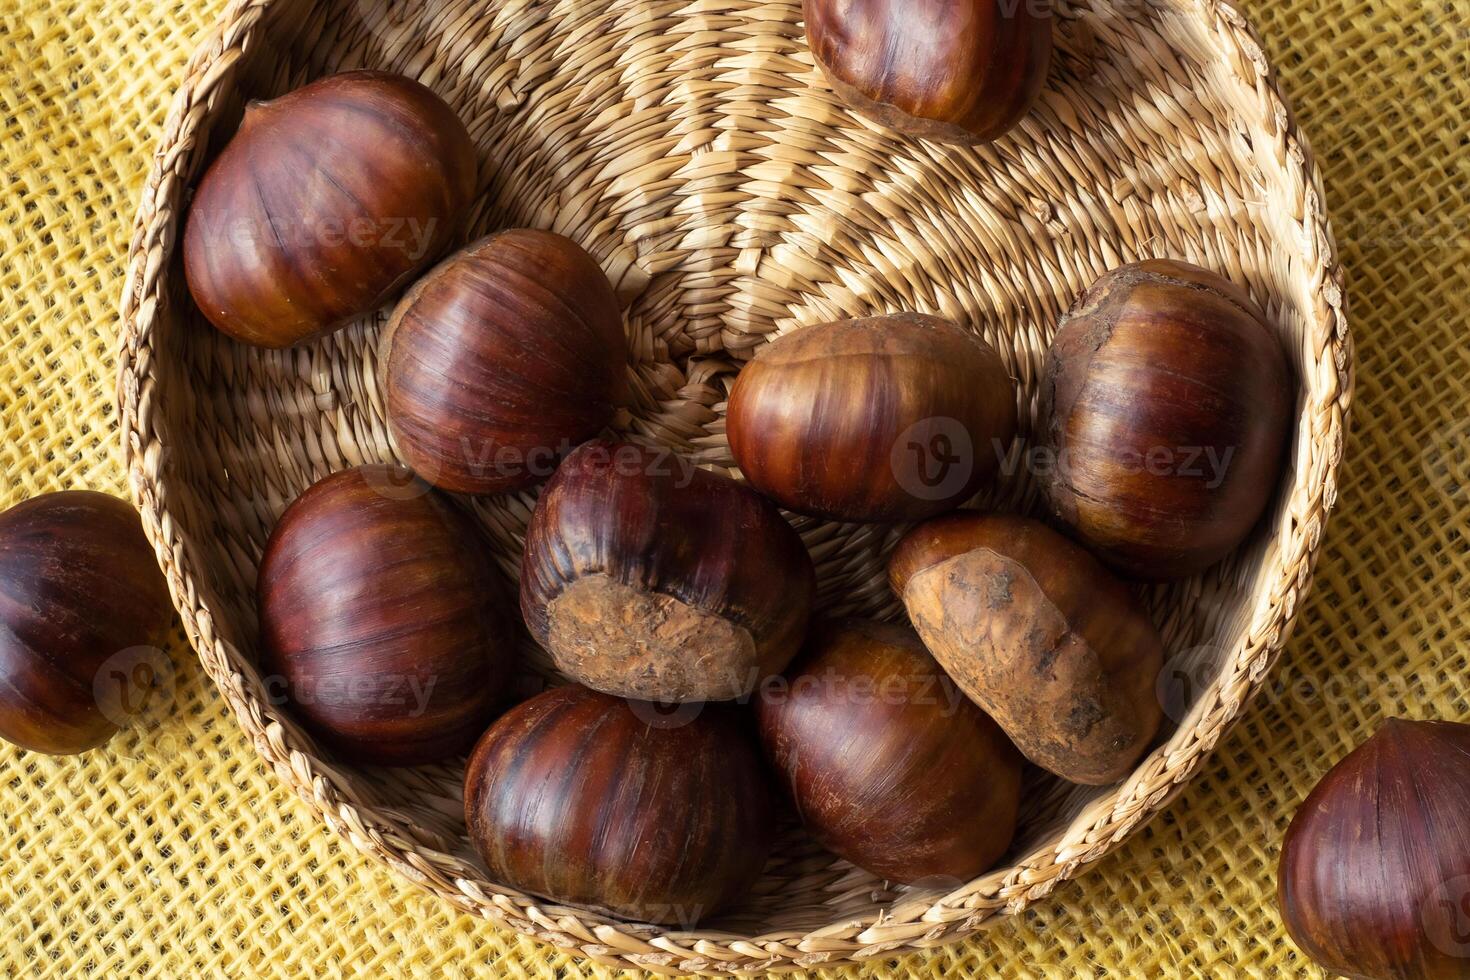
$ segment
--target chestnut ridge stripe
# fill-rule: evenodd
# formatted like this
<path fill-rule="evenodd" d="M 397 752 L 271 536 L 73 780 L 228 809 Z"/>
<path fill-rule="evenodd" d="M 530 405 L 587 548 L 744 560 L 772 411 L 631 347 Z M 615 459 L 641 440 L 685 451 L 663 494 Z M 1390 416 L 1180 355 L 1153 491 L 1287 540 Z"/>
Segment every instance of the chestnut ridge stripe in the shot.
<path fill-rule="evenodd" d="M 601 346 L 605 341 L 585 315 L 587 311 L 569 301 L 569 295 L 549 288 L 543 279 L 546 257 L 513 236 L 499 236 L 495 240 L 501 253 L 506 256 L 505 266 L 519 276 L 515 289 L 504 283 L 498 284 L 498 296 L 510 309 L 525 308 L 531 289 L 536 290 L 545 306 L 560 308 L 562 321 L 579 327 L 587 343 Z M 589 370 L 600 371 L 604 364 L 589 359 L 586 348 L 566 343 L 559 333 L 548 331 L 534 337 L 532 349 L 539 350 L 549 343 L 560 347 L 569 361 L 579 361 Z M 513 264 L 508 260 L 513 256 L 519 261 Z M 512 317 L 507 321 L 514 324 L 518 318 Z"/>
<path fill-rule="evenodd" d="M 560 781 L 524 806 L 517 806 L 523 824 L 542 830 L 539 836 L 564 843 L 565 847 L 545 846 L 539 881 L 526 883 L 535 890 L 546 889 L 559 892 L 573 884 L 565 878 L 567 857 L 591 855 L 565 836 L 572 828 L 567 824 L 586 819 L 587 814 L 579 808 L 565 809 L 568 791 L 580 781 L 587 780 L 592 771 L 586 765 L 589 749 L 597 744 L 603 729 L 617 716 L 610 710 L 597 711 L 595 704 L 573 705 L 571 715 L 577 718 L 583 730 L 560 773 Z M 537 735 L 543 739 L 550 733 L 545 726 L 537 726 Z M 623 778 L 638 778 L 640 772 L 636 771 Z"/>
<path fill-rule="evenodd" d="M 502 737 L 497 728 L 494 754 L 475 785 L 476 793 L 467 815 L 472 819 L 485 813 L 487 803 L 499 809 L 511 804 L 530 805 L 530 800 L 506 800 L 494 791 L 493 784 L 519 785 L 521 770 L 527 767 L 545 735 L 555 727 L 563 717 L 575 712 L 577 706 L 564 698 L 539 703 L 532 709 L 519 710 L 519 705 L 504 717 L 514 717 L 517 729 L 523 729 L 529 724 L 522 737 L 516 738 L 509 734 Z M 498 844 L 499 852 L 495 857 L 504 862 L 526 845 L 522 839 L 503 832 L 486 838 Z M 576 766 L 567 766 L 568 775 L 576 770 Z"/>

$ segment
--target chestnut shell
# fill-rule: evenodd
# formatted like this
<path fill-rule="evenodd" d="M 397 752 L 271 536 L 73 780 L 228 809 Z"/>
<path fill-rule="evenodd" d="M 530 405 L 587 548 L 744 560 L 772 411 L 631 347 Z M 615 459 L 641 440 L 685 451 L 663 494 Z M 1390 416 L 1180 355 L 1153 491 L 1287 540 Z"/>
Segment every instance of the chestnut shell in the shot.
<path fill-rule="evenodd" d="M 774 821 L 768 781 L 752 738 L 728 705 L 703 705 L 665 715 L 654 705 L 628 701 L 575 685 L 549 690 L 509 711 L 486 732 L 471 756 L 466 770 L 465 811 L 468 834 L 496 880 L 535 894 L 637 920 L 690 926 L 739 902 L 759 876 L 774 841 Z"/>
<path fill-rule="evenodd" d="M 1176 261 L 1153 260 L 1110 271 L 1083 294 L 1063 321 L 1051 348 L 1042 382 L 1044 437 L 1055 463 L 1042 478 L 1053 513 L 1110 566 L 1147 582 L 1193 575 L 1223 559 L 1251 532 L 1276 492 L 1289 430 L 1293 394 L 1285 353 L 1262 313 L 1243 289 L 1211 272 Z"/>
<path fill-rule="evenodd" d="M 325 334 L 380 307 L 417 274 L 441 256 L 457 234 L 476 187 L 476 150 L 463 123 L 443 100 L 417 81 L 383 71 L 351 71 L 323 78 L 268 102 L 250 102 L 240 128 L 205 174 L 189 209 L 183 239 L 184 269 L 190 293 L 207 320 L 237 340 L 265 347 L 286 347 Z"/>
<path fill-rule="evenodd" d="M 1031 761 L 1064 778 L 1082 784 L 1105 785 L 1125 777 L 1147 749 L 1163 718 L 1156 682 L 1163 663 L 1163 641 L 1130 590 L 1083 549 L 1040 522 L 1016 516 L 958 512 L 921 523 L 902 539 L 890 558 L 889 578 L 926 646 L 957 684 L 1004 729 L 1008 736 Z"/>
<path fill-rule="evenodd" d="M 782 774 L 804 824 L 821 843 L 845 859 L 885 879 L 905 883 L 942 880 L 965 882 L 991 867 L 1008 849 L 1017 824 L 1023 760 L 1001 729 L 955 686 L 907 625 L 846 621 L 815 625 L 802 654 L 781 679 L 766 683 L 755 701 L 761 739 L 776 770 Z"/>
<path fill-rule="evenodd" d="M 0 514 L 0 737 L 26 749 L 55 755 L 79 753 L 109 740 L 119 727 L 98 702 L 98 674 L 111 657 L 134 647 L 163 645 L 173 617 L 169 592 L 135 510 L 121 499 L 90 491 L 66 491 L 30 498 Z"/>
<path fill-rule="evenodd" d="M 1035 0 L 803 0 L 808 46 L 833 87 L 858 113 L 904 134 L 953 143 L 971 144 L 992 141 L 1013 128 L 1033 106 L 1045 84 L 1053 49 L 1051 3 Z"/>
<path fill-rule="evenodd" d="M 1470 930 L 1465 929 L 1470 908 L 1470 726 L 1454 723 L 1393 720 L 1331 769 L 1305 799 L 1291 823 L 1283 842 L 1278 875 L 1278 897 L 1284 923 L 1294 942 L 1317 963 L 1344 976 L 1377 980 L 1452 980 L 1470 973 Z"/>
<path fill-rule="evenodd" d="M 269 538 L 257 575 L 263 670 L 269 695 L 288 704 L 296 717 L 340 755 L 354 762 L 412 766 L 441 760 L 468 750 L 501 706 L 514 662 L 517 639 L 502 587 L 473 525 L 399 467 L 371 465 L 336 473 L 314 484 L 285 511 Z"/>
<path fill-rule="evenodd" d="M 626 396 L 627 353 L 618 299 L 601 268 L 579 245 L 563 236 L 542 230 L 516 229 L 489 236 L 457 252 L 420 280 L 398 304 L 380 342 L 387 421 L 402 459 L 430 484 L 462 493 L 498 493 L 522 489 L 546 480 L 569 449 L 600 434 Z"/>
<path fill-rule="evenodd" d="M 772 504 L 747 487 L 664 450 L 601 442 L 583 446 L 565 460 L 539 499 L 528 528 L 521 572 L 521 606 L 528 628 L 566 676 L 606 693 L 664 702 L 690 702 L 733 699 L 750 693 L 762 679 L 783 669 L 800 648 L 815 590 L 815 571 L 803 541 Z"/>
<path fill-rule="evenodd" d="M 927 518 L 964 503 L 994 477 L 1016 431 L 1016 390 L 1000 356 L 980 338 L 941 318 L 916 314 L 899 314 L 807 326 L 771 342 L 742 370 L 732 390 L 727 411 L 727 430 L 732 454 L 749 483 L 788 509 L 837 521 L 894 522 Z"/>

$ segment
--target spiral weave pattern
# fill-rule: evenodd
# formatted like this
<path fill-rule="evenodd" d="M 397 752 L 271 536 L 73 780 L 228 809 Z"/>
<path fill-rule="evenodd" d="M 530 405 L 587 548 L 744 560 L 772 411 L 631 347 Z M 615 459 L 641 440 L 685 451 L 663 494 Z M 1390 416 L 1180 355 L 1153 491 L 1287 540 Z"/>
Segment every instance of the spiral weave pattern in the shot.
<path fill-rule="evenodd" d="M 907 140 L 861 122 L 826 87 L 807 50 L 796 0 L 511 0 L 430 2 L 236 0 L 194 55 L 172 105 L 138 211 L 123 295 L 118 404 L 131 486 L 194 648 L 266 762 L 345 839 L 456 906 L 601 962 L 677 973 L 762 970 L 841 963 L 949 943 L 1045 896 L 1154 816 L 1201 766 L 1277 657 L 1310 579 L 1342 454 L 1353 366 L 1339 269 L 1317 172 L 1252 31 L 1233 8 L 1216 0 L 1099 0 L 1059 10 L 1057 63 L 1038 109 L 1006 139 L 974 150 Z M 722 423 L 726 397 L 739 366 L 767 339 L 815 322 L 909 310 L 954 318 L 992 343 L 1023 390 L 1023 431 L 1035 425 L 1037 378 L 1056 321 L 1075 295 L 1107 268 L 1143 257 L 1172 256 L 1212 268 L 1247 286 L 1280 330 L 1299 385 L 1291 461 L 1269 519 L 1246 548 L 1201 578 L 1150 592 L 1150 606 L 1178 663 L 1200 679 L 1169 738 L 1117 787 L 1032 786 L 1019 842 L 1001 866 L 977 880 L 898 890 L 824 853 L 793 828 L 746 906 L 694 932 L 659 929 L 549 904 L 490 882 L 467 843 L 459 809 L 460 767 L 354 771 L 330 763 L 302 731 L 268 703 L 255 664 L 254 570 L 275 518 L 311 482 L 340 468 L 395 457 L 383 419 L 375 346 L 386 310 L 324 340 L 286 352 L 248 349 L 213 333 L 188 304 L 176 246 L 188 190 L 238 121 L 244 99 L 272 96 L 326 73 L 359 66 L 404 72 L 431 86 L 460 112 L 481 150 L 480 192 L 470 218 L 472 236 L 512 224 L 548 228 L 577 240 L 601 261 L 624 304 L 634 401 L 615 427 L 632 440 L 670 447 L 712 468 L 733 470 Z M 901 529 L 860 527 L 796 520 L 819 568 L 819 605 L 828 612 L 895 616 L 882 564 Z M 513 578 L 534 494 L 466 501 Z M 987 507 L 1034 509 L 1035 490 L 1023 464 L 980 500 Z M 532 674 L 550 670 L 544 653 L 529 650 Z"/>

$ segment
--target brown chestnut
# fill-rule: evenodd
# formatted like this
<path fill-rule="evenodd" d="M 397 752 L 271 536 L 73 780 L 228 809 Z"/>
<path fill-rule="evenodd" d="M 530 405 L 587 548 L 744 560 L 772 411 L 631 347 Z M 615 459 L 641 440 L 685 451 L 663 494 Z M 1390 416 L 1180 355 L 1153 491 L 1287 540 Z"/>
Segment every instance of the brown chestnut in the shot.
<path fill-rule="evenodd" d="M 485 733 L 468 761 L 464 798 L 468 834 L 496 880 L 527 892 L 637 920 L 690 926 L 739 902 L 758 878 L 773 844 L 775 824 L 767 778 L 752 739 L 728 705 L 704 705 L 665 714 L 652 704 L 625 700 L 575 685 L 549 690 L 510 710 Z"/>
<path fill-rule="evenodd" d="M 1284 923 L 1296 944 L 1325 969 L 1345 976 L 1375 980 L 1449 980 L 1470 974 L 1470 846 L 1470 726 L 1452 723 L 1390 720 L 1370 739 L 1331 769 L 1310 793 L 1292 821 L 1283 842 L 1278 879 L 1279 902 Z"/>
<path fill-rule="evenodd" d="M 980 338 L 943 319 L 914 313 L 835 322 L 803 328 L 770 343 L 740 372 L 729 399 L 727 429 L 732 454 L 750 484 L 792 511 L 837 520 L 859 522 L 898 522 L 933 516 L 967 501 L 994 476 L 1018 425 L 1015 388 L 999 355 Z"/>
<path fill-rule="evenodd" d="M 470 522 L 400 467 L 370 465 L 336 473 L 314 484 L 286 510 L 271 534 L 257 575 L 263 670 L 267 693 L 275 702 L 288 704 L 297 718 L 339 754 L 352 761 L 386 765 L 414 765 L 446 759 L 468 749 L 491 720 L 507 689 L 517 638 L 487 554 Z"/>
<path fill-rule="evenodd" d="M 529 525 L 521 573 L 521 607 L 529 629 L 569 678 L 606 693 L 671 703 L 734 699 L 750 693 L 764 678 L 782 670 L 799 650 L 815 589 L 815 572 L 805 545 L 774 505 L 740 483 L 702 469 L 668 451 L 600 442 L 581 447 L 565 460 L 538 500 Z"/>
<path fill-rule="evenodd" d="M 904 134 L 953 143 L 971 144 L 992 141 L 1014 127 L 1034 105 L 1045 83 L 1053 48 L 1051 3 L 1046 0 L 803 0 L 806 33 L 812 53 L 836 92 L 862 115 Z"/>
<path fill-rule="evenodd" d="M 221 331 L 247 343 L 278 349 L 324 334 L 379 308 L 416 274 L 440 257 L 453 240 L 474 192 L 477 166 L 474 144 L 454 111 L 428 88 L 408 78 L 384 72 L 354 71 L 326 77 L 269 102 L 250 102 L 240 128 L 203 177 L 189 210 L 182 247 L 187 284 L 200 311 Z"/>
<path fill-rule="evenodd" d="M 1247 536 L 1275 494 L 1289 430 L 1293 395 L 1283 346 L 1245 290 L 1208 271 L 1175 261 L 1153 260 L 1109 272 L 1083 294 L 1062 323 L 1049 354 L 1042 385 L 1044 430 L 1050 463 L 1042 481 L 1053 512 L 1110 566 L 1138 579 L 1157 581 L 1194 575 L 1223 558 Z"/>
<path fill-rule="evenodd" d="M 890 579 L 925 645 L 959 686 L 1002 727 L 1023 754 L 1040 766 L 1075 783 L 1103 785 L 1122 779 L 1148 747 L 1163 717 L 1156 686 L 1163 659 L 1163 642 L 1132 593 L 1086 551 L 1040 522 L 1014 516 L 959 512 L 922 523 L 901 540 L 890 560 Z"/>
<path fill-rule="evenodd" d="M 627 355 L 618 300 L 602 269 L 577 243 L 549 231 L 518 229 L 492 235 L 456 253 L 418 282 L 396 307 L 380 344 L 387 421 L 403 458 L 421 477 L 442 488 L 465 493 L 500 493 L 525 488 L 546 479 L 569 449 L 598 435 L 626 395 Z"/>
<path fill-rule="evenodd" d="M 825 846 L 847 860 L 883 878 L 904 883 L 937 879 L 969 880 L 992 866 L 1009 847 L 1016 827 L 1021 783 L 1022 758 L 997 725 L 953 685 L 907 625 L 846 621 L 815 626 L 804 650 L 785 676 L 763 684 L 756 703 L 761 738 L 768 756 L 785 779 L 805 827 Z"/>
<path fill-rule="evenodd" d="M 0 737 L 26 749 L 56 755 L 79 753 L 104 743 L 130 720 L 126 710 L 150 692 L 129 689 L 115 705 L 105 690 L 109 685 L 146 683 L 135 677 L 133 651 L 162 645 L 173 617 L 169 593 L 135 509 L 113 496 L 87 491 L 69 491 L 33 497 L 0 514 Z"/>

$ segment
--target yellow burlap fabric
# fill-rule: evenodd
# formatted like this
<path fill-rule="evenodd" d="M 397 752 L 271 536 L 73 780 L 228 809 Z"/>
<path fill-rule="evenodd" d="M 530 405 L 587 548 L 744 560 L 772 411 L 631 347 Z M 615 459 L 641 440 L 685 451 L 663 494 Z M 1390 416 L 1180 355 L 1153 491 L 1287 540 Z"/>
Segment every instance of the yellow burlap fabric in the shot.
<path fill-rule="evenodd" d="M 1308 969 L 1283 934 L 1273 900 L 1275 859 L 1288 816 L 1318 775 L 1388 715 L 1467 717 L 1466 519 L 1470 490 L 1470 0 L 1245 0 L 1317 149 L 1351 283 L 1353 323 L 1361 358 L 1358 404 L 1344 485 L 1313 595 L 1275 678 L 1201 778 L 1147 831 L 1028 915 L 947 951 L 868 966 L 872 977 L 1017 975 L 1234 976 Z M 345 848 L 269 777 L 178 635 L 171 651 L 179 667 L 170 710 L 157 724 L 84 757 L 54 760 L 0 747 L 0 969 L 11 975 L 283 976 L 394 975 L 591 976 L 601 972 L 449 909 Z M 113 445 L 114 314 L 132 213 L 176 73 L 221 0 L 0 0 L 0 252 L 0 427 L 0 505 L 48 490 L 80 486 L 125 493 Z"/>

